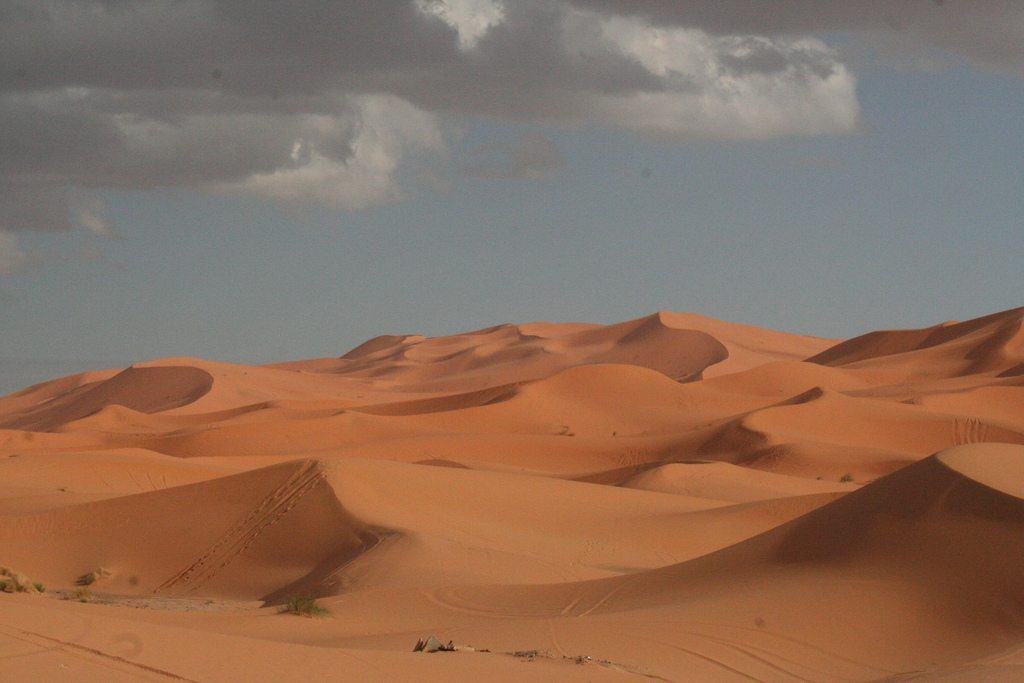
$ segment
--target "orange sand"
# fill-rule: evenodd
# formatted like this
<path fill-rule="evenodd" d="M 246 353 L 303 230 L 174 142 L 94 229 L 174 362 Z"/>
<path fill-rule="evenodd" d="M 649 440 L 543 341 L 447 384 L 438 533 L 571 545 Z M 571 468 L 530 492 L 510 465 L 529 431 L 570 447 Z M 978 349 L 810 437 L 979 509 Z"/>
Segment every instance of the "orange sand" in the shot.
<path fill-rule="evenodd" d="M 1024 308 L 967 321 L 828 341 L 667 311 L 615 325 L 529 323 L 443 337 L 382 336 L 339 357 L 252 367 L 182 357 L 56 379 L 0 399 L 0 564 L 46 585 L 46 593 L 0 593 L 0 679 L 5 680 L 691 680 L 1022 680 L 1024 669 Z M 280 606 L 293 596 L 312 596 L 331 613 L 322 619 L 279 614 Z M 412 653 L 416 640 L 432 635 L 460 646 L 457 652 Z M 99 571 L 80 602 L 76 580 Z"/>

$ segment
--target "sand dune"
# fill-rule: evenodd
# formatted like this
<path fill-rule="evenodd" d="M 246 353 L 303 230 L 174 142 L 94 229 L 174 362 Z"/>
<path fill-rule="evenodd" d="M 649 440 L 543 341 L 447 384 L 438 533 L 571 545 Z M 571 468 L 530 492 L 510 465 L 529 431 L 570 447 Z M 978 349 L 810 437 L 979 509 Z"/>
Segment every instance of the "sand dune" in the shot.
<path fill-rule="evenodd" d="M 45 403 L 35 410 L 28 410 L 20 416 L 2 423 L 0 427 L 33 431 L 47 431 L 58 425 L 88 416 L 108 406 L 115 405 L 146 414 L 167 411 L 196 401 L 211 389 L 213 377 L 199 368 L 183 366 L 171 367 L 130 367 L 107 380 L 83 385 Z"/>
<path fill-rule="evenodd" d="M 598 651 L 607 658 L 633 665 L 643 660 L 645 673 L 666 677 L 684 674 L 707 680 L 797 680 L 876 679 L 955 666 L 1001 652 L 1024 637 L 1024 613 L 1019 608 L 1024 584 L 1018 560 L 1024 512 L 1020 475 L 1024 473 L 1024 447 L 985 444 L 961 447 L 925 460 L 754 538 L 684 563 L 610 579 L 542 586 L 456 586 L 425 597 L 406 592 L 391 598 L 408 605 L 403 616 L 385 617 L 387 599 L 346 593 L 331 604 L 375 625 L 376 640 L 362 636 L 346 642 L 390 642 L 389 629 L 413 629 L 429 620 L 446 623 L 460 637 L 512 649 L 531 641 L 568 652 Z M 544 637 L 535 633 L 542 623 L 547 628 Z"/>
<path fill-rule="evenodd" d="M 313 461 L 289 462 L 231 476 L 192 472 L 199 483 L 0 518 L 0 540 L 19 549 L 7 551 L 7 561 L 52 586 L 71 587 L 72 580 L 100 566 L 113 572 L 102 588 L 126 594 L 177 594 L 268 599 L 299 590 L 319 595 L 357 586 L 435 586 L 450 582 L 549 582 L 600 577 L 659 566 L 666 558 L 685 559 L 751 536 L 832 498 L 810 496 L 769 510 L 701 497 L 655 493 L 545 478 L 352 459 L 332 464 Z M 680 534 L 680 523 L 693 528 Z"/>
<path fill-rule="evenodd" d="M 775 361 L 800 361 L 831 347 L 836 340 L 787 333 L 746 325 L 722 321 L 692 313 L 661 312 L 659 316 L 664 324 L 679 328 L 699 330 L 713 336 L 725 346 L 729 357 L 705 371 L 705 377 L 719 376 L 753 368 Z"/>
<path fill-rule="evenodd" d="M 770 473 L 720 462 L 692 461 L 692 462 L 663 465 L 634 476 L 622 484 L 624 487 L 692 496 L 738 503 L 762 500 L 778 499 L 815 493 L 847 492 L 856 488 L 856 484 L 829 482 Z"/>
<path fill-rule="evenodd" d="M 200 464 L 137 448 L 127 448 L 97 451 L 74 451 L 66 453 L 35 453 L 0 459 L 0 512 L 26 512 L 162 489 L 224 476 L 233 472 L 232 468 Z"/>
<path fill-rule="evenodd" d="M 960 391 L 932 393 L 918 397 L 914 402 L 929 409 L 952 414 L 984 416 L 989 419 L 1016 429 L 1024 426 L 1024 386 L 994 385 Z"/>
<path fill-rule="evenodd" d="M 7 415 L 12 415 L 29 408 L 36 407 L 50 400 L 64 395 L 81 387 L 98 383 L 111 378 L 118 374 L 122 370 L 99 370 L 85 372 L 33 385 L 9 395 L 0 397 L 0 414 Z"/>
<path fill-rule="evenodd" d="M 0 656 L 0 679 L 48 680 L 57 668 L 80 680 L 236 680 L 308 678 L 328 667 L 353 679 L 618 680 L 642 677 L 669 680 L 1015 680 L 1024 668 L 1024 487 L 1024 308 L 961 322 L 873 333 L 838 342 L 665 311 L 617 324 L 525 323 L 439 337 L 390 335 L 374 338 L 339 357 L 255 367 L 190 358 L 168 358 L 52 380 L 0 399 L 0 566 L 47 585 L 46 594 L 0 592 Z M 332 615 L 312 620 L 277 613 L 295 595 L 316 598 Z M 410 652 L 428 634 L 476 649 L 430 654 Z M 91 596 L 69 600 L 89 573 Z"/>
<path fill-rule="evenodd" d="M 731 457 L 741 462 L 770 447 L 798 442 L 879 450 L 912 458 L 921 457 L 945 448 L 973 442 L 994 442 L 1024 444 L 1024 434 L 1006 425 L 961 415 L 937 413 L 914 406 L 864 398 L 855 398 L 819 389 L 813 389 L 767 408 L 753 411 L 729 423 L 702 446 L 701 451 L 716 458 Z"/>
<path fill-rule="evenodd" d="M 613 325 L 531 323 L 523 325 L 503 325 L 461 335 L 433 338 L 418 336 L 386 336 L 372 339 L 336 360 L 306 361 L 278 366 L 357 377 L 370 377 L 406 391 L 466 391 L 544 377 L 571 366 L 595 363 L 622 363 L 644 366 L 681 381 L 701 377 L 709 367 L 716 366 L 716 373 L 748 368 L 769 360 L 801 359 L 830 347 L 831 341 L 717 321 L 698 315 L 663 312 Z"/>
<path fill-rule="evenodd" d="M 70 585 L 71 580 L 101 567 L 113 572 L 101 588 L 126 594 L 160 593 L 196 593 L 220 596 L 259 597 L 290 585 L 324 562 L 354 556 L 375 542 L 373 534 L 352 520 L 337 503 L 315 462 L 301 461 L 155 492 L 66 507 L 30 515 L 9 515 L 0 520 L 0 535 L 7 550 L 6 561 L 50 585 Z"/>
<path fill-rule="evenodd" d="M 801 394 L 817 388 L 838 392 L 849 392 L 867 389 L 872 386 L 873 377 L 863 372 L 852 371 L 799 361 L 773 361 L 744 371 L 718 376 L 704 383 L 705 387 L 739 395 L 773 397 L 780 400 Z"/>
<path fill-rule="evenodd" d="M 914 375 L 935 376 L 986 373 L 1013 375 L 1024 359 L 1024 308 L 1018 308 L 964 322 L 945 323 L 922 329 L 873 332 L 841 343 L 809 359 L 810 362 L 833 366 L 856 367 L 862 368 L 883 366 L 899 369 Z"/>

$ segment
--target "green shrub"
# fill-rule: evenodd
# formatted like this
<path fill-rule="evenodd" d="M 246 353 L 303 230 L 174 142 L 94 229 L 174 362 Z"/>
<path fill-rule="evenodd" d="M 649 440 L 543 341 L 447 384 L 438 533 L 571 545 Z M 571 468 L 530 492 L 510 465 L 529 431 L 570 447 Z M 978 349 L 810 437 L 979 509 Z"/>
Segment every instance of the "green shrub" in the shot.
<path fill-rule="evenodd" d="M 36 590 L 40 593 L 44 593 L 46 589 L 44 584 L 40 582 L 34 582 L 33 586 L 34 586 Z"/>
<path fill-rule="evenodd" d="M 280 613 L 287 613 L 299 616 L 311 617 L 324 617 L 330 614 L 329 610 L 318 605 L 315 598 L 307 596 L 291 596 L 280 609 Z"/>
<path fill-rule="evenodd" d="M 853 482 L 854 478 L 852 474 L 848 473 L 842 476 L 839 481 L 842 483 L 846 483 Z"/>

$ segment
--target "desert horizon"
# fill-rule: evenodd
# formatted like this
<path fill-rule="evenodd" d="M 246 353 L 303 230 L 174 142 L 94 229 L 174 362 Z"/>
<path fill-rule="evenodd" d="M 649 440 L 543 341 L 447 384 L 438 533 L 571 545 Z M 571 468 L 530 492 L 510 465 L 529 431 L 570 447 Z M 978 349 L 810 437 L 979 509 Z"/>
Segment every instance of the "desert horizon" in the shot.
<path fill-rule="evenodd" d="M 6 592 L 0 594 L 0 669 L 8 680 L 44 679 L 63 671 L 77 680 L 278 680 L 331 674 L 357 679 L 762 680 L 1014 680 L 1024 669 L 1024 620 L 1019 546 L 1024 516 L 1024 307 L 927 328 L 878 331 L 843 340 L 803 336 L 667 310 L 618 324 L 548 323 L 503 324 L 445 337 L 389 335 L 372 338 L 341 356 L 254 366 L 173 357 L 53 379 L 0 398 L 0 544 Z"/>

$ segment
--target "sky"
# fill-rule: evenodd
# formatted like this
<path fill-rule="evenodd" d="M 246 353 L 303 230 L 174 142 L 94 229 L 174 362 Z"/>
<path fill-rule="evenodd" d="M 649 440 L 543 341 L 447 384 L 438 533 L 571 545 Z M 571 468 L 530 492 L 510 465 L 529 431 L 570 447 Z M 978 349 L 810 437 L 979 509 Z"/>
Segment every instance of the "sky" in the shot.
<path fill-rule="evenodd" d="M 208 0 L 0 1 L 0 393 L 79 371 L 175 355 L 251 363 L 337 355 L 380 333 L 442 334 L 532 320 L 616 322 L 667 309 L 839 339 L 879 328 L 924 326 L 1024 305 L 1024 0 L 779 2 L 621 0 L 395 0 L 275 3 Z"/>

